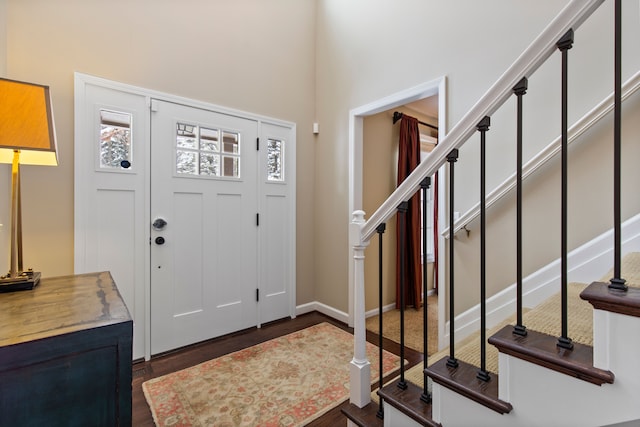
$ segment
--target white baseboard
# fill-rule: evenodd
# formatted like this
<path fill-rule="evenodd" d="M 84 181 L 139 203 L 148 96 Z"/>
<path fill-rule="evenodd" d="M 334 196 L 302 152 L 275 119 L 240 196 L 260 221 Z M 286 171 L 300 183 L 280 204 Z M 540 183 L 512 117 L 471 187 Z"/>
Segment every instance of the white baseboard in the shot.
<path fill-rule="evenodd" d="M 296 315 L 300 315 L 315 311 L 319 312 L 344 323 L 348 323 L 348 314 L 320 302 L 316 301 L 296 306 Z"/>
<path fill-rule="evenodd" d="M 378 308 L 373 308 L 375 309 L 370 310 L 365 313 L 365 318 L 367 318 L 375 316 L 379 314 L 379 312 Z M 394 310 L 395 308 L 395 302 L 394 302 L 383 307 L 383 313 L 389 311 Z"/>
<path fill-rule="evenodd" d="M 589 283 L 599 280 L 612 268 L 613 260 L 613 230 L 609 230 L 569 253 L 567 257 L 568 265 L 568 282 L 576 282 Z M 559 288 L 560 278 L 560 259 L 557 259 L 523 279 L 523 306 L 530 308 L 534 307 L 561 290 Z M 487 300 L 487 328 L 492 328 L 516 312 L 516 285 L 515 283 Z M 479 304 L 455 317 L 455 327 L 456 341 L 462 339 L 479 330 L 480 326 L 480 306 Z M 622 225 L 622 254 L 640 251 L 640 213 L 626 221 Z M 445 340 L 449 338 L 449 321 L 444 328 Z"/>
<path fill-rule="evenodd" d="M 367 318 L 378 315 L 379 311 L 377 307 L 371 310 L 370 310 L 365 313 L 365 318 Z M 390 303 L 390 304 L 383 306 L 383 313 L 395 309 L 395 302 Z M 427 291 L 427 296 L 432 296 L 436 294 L 436 293 L 435 289 L 431 289 Z"/>

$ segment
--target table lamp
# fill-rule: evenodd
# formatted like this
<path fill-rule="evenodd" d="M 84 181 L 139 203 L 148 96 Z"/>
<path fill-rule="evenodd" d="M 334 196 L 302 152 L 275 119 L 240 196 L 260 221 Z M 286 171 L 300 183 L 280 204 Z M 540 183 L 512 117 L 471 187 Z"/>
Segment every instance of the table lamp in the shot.
<path fill-rule="evenodd" d="M 0 78 L 0 163 L 12 163 L 11 220 L 10 266 L 8 274 L 0 277 L 0 292 L 32 289 L 38 284 L 41 274 L 30 269 L 24 272 L 22 254 L 22 225 L 20 179 L 20 164 L 33 165 L 57 165 L 57 151 L 52 106 L 48 86 Z"/>

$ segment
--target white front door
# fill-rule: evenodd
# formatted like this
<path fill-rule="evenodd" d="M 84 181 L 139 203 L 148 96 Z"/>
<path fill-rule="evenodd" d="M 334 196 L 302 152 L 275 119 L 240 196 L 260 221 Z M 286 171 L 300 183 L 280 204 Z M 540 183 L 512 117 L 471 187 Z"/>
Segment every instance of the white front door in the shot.
<path fill-rule="evenodd" d="M 257 153 L 256 149 L 257 121 L 153 99 L 152 104 L 151 151 L 151 214 L 154 224 L 151 234 L 151 305 L 152 309 L 151 352 L 154 354 L 257 325 L 257 200 L 256 185 Z"/>
<path fill-rule="evenodd" d="M 145 357 L 295 314 L 295 124 L 231 110 L 77 73 L 75 92 L 75 273 L 110 271 L 134 320 L 133 359 Z"/>

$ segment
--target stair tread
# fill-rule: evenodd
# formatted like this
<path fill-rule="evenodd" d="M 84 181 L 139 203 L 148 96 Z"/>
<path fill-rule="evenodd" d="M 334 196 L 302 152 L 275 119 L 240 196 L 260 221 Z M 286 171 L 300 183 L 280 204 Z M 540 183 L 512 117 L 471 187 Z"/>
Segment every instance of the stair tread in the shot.
<path fill-rule="evenodd" d="M 406 389 L 402 389 L 398 387 L 398 381 L 396 380 L 382 388 L 378 393 L 384 401 L 384 404 L 389 404 L 421 424 L 425 426 L 434 427 L 440 427 L 442 425 L 432 420 L 432 405 L 421 400 L 423 389 L 409 382 L 406 382 Z"/>
<path fill-rule="evenodd" d="M 627 292 L 609 289 L 607 282 L 594 282 L 585 289 L 580 295 L 581 298 L 592 304 L 594 308 L 636 317 L 640 317 L 640 288 L 633 287 L 629 287 Z"/>
<path fill-rule="evenodd" d="M 529 330 L 526 336 L 514 335 L 512 326 L 506 326 L 489 338 L 489 343 L 497 347 L 499 351 L 530 362 L 598 385 L 614 382 L 614 374 L 609 371 L 600 369 L 593 366 L 593 348 L 587 345 L 574 342 L 572 351 L 557 346 L 557 337 L 536 331 Z"/>
<path fill-rule="evenodd" d="M 362 408 L 360 408 L 352 403 L 351 403 L 340 411 L 350 420 L 358 426 L 363 427 L 383 427 L 383 420 L 377 416 L 378 408 L 378 404 L 372 401 L 371 403 Z"/>
<path fill-rule="evenodd" d="M 490 381 L 485 381 L 481 380 L 476 377 L 479 368 L 458 359 L 458 367 L 454 368 L 447 366 L 447 359 L 445 358 L 434 363 L 425 370 L 427 374 L 433 381 L 446 387 L 493 410 L 502 414 L 511 412 L 512 408 L 511 404 L 498 398 L 498 374 L 490 374 Z"/>

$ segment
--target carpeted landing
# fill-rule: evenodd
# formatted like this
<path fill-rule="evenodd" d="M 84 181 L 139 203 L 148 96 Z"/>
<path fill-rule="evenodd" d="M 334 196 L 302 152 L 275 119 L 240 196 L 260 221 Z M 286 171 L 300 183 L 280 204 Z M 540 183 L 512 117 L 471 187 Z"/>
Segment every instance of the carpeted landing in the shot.
<path fill-rule="evenodd" d="M 405 312 L 405 346 L 422 353 L 424 352 L 424 337 L 423 333 L 424 317 L 424 306 L 417 310 L 409 307 Z M 383 314 L 383 336 L 395 342 L 400 343 L 400 310 L 392 310 Z M 437 299 L 437 295 L 427 297 L 427 303 L 428 327 L 430 331 L 437 331 L 438 319 L 437 308 L 438 303 Z M 433 354 L 437 352 L 438 346 L 437 332 L 428 334 L 428 354 Z M 379 330 L 379 316 L 373 316 L 366 319 L 366 329 L 377 334 Z"/>

